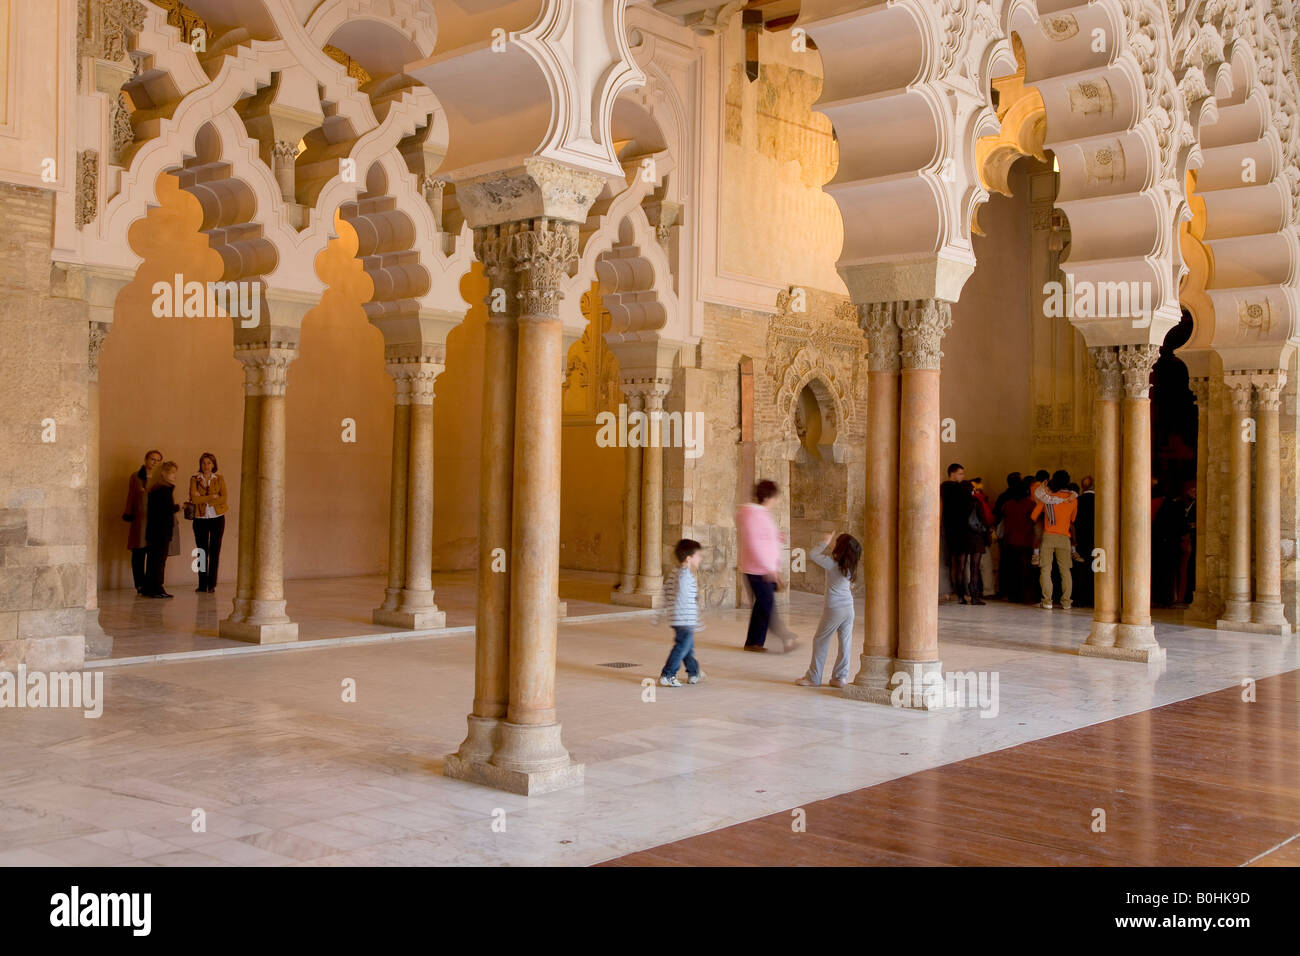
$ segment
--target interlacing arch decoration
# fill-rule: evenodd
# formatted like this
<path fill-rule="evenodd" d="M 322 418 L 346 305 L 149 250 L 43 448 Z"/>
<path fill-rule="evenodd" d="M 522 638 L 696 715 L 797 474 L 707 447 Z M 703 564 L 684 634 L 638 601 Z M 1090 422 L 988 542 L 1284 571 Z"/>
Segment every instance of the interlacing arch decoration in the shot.
<path fill-rule="evenodd" d="M 388 194 L 411 221 L 438 294 L 457 283 L 470 262 L 469 242 L 449 241 L 429 207 L 423 178 L 446 153 L 446 123 L 434 93 L 402 72 L 404 62 L 429 54 L 435 37 L 433 18 L 424 4 L 399 2 L 357 17 L 357 3 L 329 0 L 317 6 L 303 26 L 291 0 L 192 0 L 178 26 L 168 22 L 168 9 L 138 0 L 86 0 L 90 3 L 128 3 L 140 7 L 140 29 L 123 37 L 122 99 L 130 116 L 116 148 L 105 151 L 107 176 L 95 211 L 79 229 L 63 258 L 121 272 L 133 272 L 140 260 L 125 240 L 127 229 L 157 203 L 156 184 L 160 174 L 194 165 L 200 128 L 220 143 L 221 157 L 205 156 L 205 166 L 221 161 L 222 178 L 241 183 L 250 221 L 257 222 L 275 254 L 272 268 L 264 275 L 268 287 L 303 297 L 319 297 L 324 287 L 314 268 L 316 258 L 334 234 L 334 211 L 362 196 L 369 170 L 382 167 Z M 374 77 L 362 89 L 343 64 L 326 52 L 325 48 L 372 52 L 365 65 Z M 103 130 L 124 126 L 117 97 L 104 96 Z M 198 22 L 208 27 L 206 49 L 196 50 L 181 30 Z M 465 307 L 457 292 L 442 305 Z"/>

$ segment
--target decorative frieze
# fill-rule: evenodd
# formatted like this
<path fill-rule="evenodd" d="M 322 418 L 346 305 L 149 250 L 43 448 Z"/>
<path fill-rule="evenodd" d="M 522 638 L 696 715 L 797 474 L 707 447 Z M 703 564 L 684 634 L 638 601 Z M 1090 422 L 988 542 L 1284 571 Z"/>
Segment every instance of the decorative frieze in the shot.
<path fill-rule="evenodd" d="M 98 210 L 98 152 L 92 148 L 78 152 L 76 163 L 76 202 L 74 216 L 75 225 L 79 230 L 96 218 Z"/>

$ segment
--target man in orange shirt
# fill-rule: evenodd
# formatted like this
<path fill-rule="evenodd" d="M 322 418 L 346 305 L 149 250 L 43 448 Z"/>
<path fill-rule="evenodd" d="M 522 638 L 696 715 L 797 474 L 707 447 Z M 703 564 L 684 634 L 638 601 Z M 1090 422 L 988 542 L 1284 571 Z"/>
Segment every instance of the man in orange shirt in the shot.
<path fill-rule="evenodd" d="M 1042 607 L 1049 610 L 1053 608 L 1052 566 L 1054 559 L 1059 572 L 1062 586 L 1061 605 L 1066 611 L 1072 607 L 1071 546 L 1071 528 L 1077 509 L 1077 496 L 1067 489 L 1071 479 L 1064 469 L 1054 472 L 1047 484 L 1047 494 L 1040 492 L 1035 497 L 1037 502 L 1031 517 L 1036 520 L 1040 514 L 1046 515 L 1040 554 L 1040 584 L 1042 592 Z"/>

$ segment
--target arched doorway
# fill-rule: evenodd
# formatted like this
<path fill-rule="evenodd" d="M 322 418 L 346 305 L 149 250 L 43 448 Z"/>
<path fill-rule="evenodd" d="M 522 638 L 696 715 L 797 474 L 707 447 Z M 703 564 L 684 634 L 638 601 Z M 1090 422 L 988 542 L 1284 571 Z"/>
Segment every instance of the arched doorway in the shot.
<path fill-rule="evenodd" d="M 1188 605 L 1195 586 L 1195 537 L 1191 525 L 1195 517 L 1198 440 L 1198 408 L 1189 384 L 1188 367 L 1173 353 L 1190 339 L 1194 328 L 1192 315 L 1184 308 L 1180 323 L 1166 335 L 1152 373 L 1151 407 L 1152 423 L 1153 534 L 1152 541 L 1152 605 L 1160 607 Z"/>

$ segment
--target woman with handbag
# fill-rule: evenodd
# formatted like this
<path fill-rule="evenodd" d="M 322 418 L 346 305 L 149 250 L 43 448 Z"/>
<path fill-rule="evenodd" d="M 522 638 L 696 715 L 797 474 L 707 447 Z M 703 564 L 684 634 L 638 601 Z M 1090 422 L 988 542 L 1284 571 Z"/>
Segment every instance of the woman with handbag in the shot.
<path fill-rule="evenodd" d="M 148 549 L 148 579 L 144 596 L 151 598 L 173 598 L 164 588 L 165 564 L 174 535 L 175 514 L 179 507 L 174 500 L 174 484 L 178 466 L 174 461 L 165 461 L 153 473 L 149 482 L 147 505 L 147 520 L 145 536 Z"/>
<path fill-rule="evenodd" d="M 217 460 L 213 454 L 204 452 L 199 459 L 199 471 L 190 478 L 189 499 L 185 507 L 185 518 L 192 520 L 196 547 L 202 551 L 197 592 L 214 593 L 227 509 L 227 491 L 224 479 L 217 471 Z"/>

